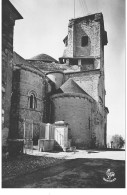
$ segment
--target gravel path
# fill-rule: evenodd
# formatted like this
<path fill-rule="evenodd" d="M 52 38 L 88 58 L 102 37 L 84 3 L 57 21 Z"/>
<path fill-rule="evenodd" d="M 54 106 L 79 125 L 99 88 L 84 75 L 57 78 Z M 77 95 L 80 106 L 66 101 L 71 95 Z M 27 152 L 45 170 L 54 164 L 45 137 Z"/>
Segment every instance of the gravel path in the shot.
<path fill-rule="evenodd" d="M 64 161 L 63 159 L 57 159 L 52 157 L 36 156 L 28 155 L 24 154 L 19 156 L 11 158 L 2 160 L 2 178 L 3 180 L 7 180 L 16 176 L 25 174 L 30 173 L 40 168 L 43 168 L 51 166 L 58 163 L 58 164 Z"/>

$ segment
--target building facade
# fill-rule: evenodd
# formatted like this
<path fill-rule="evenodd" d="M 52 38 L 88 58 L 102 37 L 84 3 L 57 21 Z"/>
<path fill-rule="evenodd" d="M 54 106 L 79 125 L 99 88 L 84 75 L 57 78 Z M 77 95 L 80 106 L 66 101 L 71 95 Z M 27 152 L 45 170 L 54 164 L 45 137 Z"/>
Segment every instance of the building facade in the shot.
<path fill-rule="evenodd" d="M 2 145 L 6 145 L 6 140 L 7 140 L 10 127 L 10 113 L 11 103 L 12 85 L 12 81 L 13 63 L 13 37 L 15 22 L 17 20 L 22 19 L 22 17 L 18 11 L 15 8 L 9 1 L 10 0 L 3 0 L 2 3 L 2 134 L 3 138 L 2 141 L 3 141 Z"/>
<path fill-rule="evenodd" d="M 83 17 L 70 20 L 68 27 L 68 34 L 63 41 L 64 41 L 65 45 L 65 49 L 62 57 L 59 59 L 61 63 L 65 63 L 69 66 L 77 68 L 77 72 L 75 71 L 65 71 L 65 81 L 64 86 L 60 86 L 63 91 L 63 95 L 56 95 L 52 96 L 52 123 L 56 120 L 64 120 L 69 123 L 72 130 L 72 141 L 76 145 L 81 145 L 88 148 L 91 147 L 106 147 L 107 121 L 107 116 L 108 110 L 105 106 L 105 97 L 106 93 L 105 88 L 104 60 L 104 47 L 107 43 L 107 33 L 104 28 L 104 24 L 103 17 L 102 13 L 98 13 Z M 80 95 L 83 94 L 86 92 L 87 98 Z M 73 83 L 67 81 L 71 79 Z"/>
<path fill-rule="evenodd" d="M 33 141 L 35 145 L 38 143 L 39 135 L 39 130 L 42 123 L 49 123 L 53 124 L 57 121 L 64 121 L 68 123 L 71 134 L 72 145 L 74 145 L 80 148 L 102 148 L 106 147 L 107 119 L 108 110 L 105 106 L 105 86 L 104 63 L 104 47 L 107 43 L 107 34 L 104 28 L 103 13 L 98 13 L 70 20 L 68 27 L 68 35 L 64 38 L 65 49 L 62 57 L 59 58 L 59 62 L 50 56 L 44 54 L 40 54 L 30 59 L 24 59 L 15 52 L 11 51 L 11 59 L 13 59 L 13 71 L 11 68 L 11 74 L 8 86 L 8 88 L 10 83 L 10 89 L 4 91 L 7 91 L 10 102 L 7 106 L 10 110 L 8 116 L 10 121 L 8 126 L 9 130 L 9 138 L 14 139 L 24 139 L 24 120 L 33 120 Z M 5 65 L 4 60 L 4 51 L 3 54 L 3 68 L 8 68 L 8 65 Z M 5 40 L 9 43 L 7 36 L 3 32 L 3 41 L 5 36 Z M 21 16 L 17 14 L 15 19 L 21 19 Z M 4 99 L 3 100 L 3 105 L 6 105 Z M 12 85 L 12 92 L 10 90 Z M 5 122 L 7 119 L 5 115 Z"/>

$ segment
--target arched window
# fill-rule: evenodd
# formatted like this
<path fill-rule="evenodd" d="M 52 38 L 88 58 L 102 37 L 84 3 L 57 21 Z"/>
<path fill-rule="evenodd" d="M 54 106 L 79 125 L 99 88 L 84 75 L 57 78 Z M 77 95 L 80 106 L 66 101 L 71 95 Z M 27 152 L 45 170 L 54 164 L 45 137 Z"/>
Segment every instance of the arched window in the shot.
<path fill-rule="evenodd" d="M 37 100 L 35 95 L 32 91 L 32 93 L 30 93 L 29 98 L 29 108 L 34 109 L 38 108 L 37 107 Z"/>
<path fill-rule="evenodd" d="M 88 46 L 88 36 L 82 36 L 81 41 L 81 46 L 83 47 Z"/>

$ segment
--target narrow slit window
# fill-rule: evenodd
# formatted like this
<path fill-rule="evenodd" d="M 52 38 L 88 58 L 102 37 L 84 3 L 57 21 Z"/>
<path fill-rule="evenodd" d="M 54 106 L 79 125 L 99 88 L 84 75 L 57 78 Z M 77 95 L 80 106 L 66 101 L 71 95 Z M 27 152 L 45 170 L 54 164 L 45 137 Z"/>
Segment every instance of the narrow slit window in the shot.
<path fill-rule="evenodd" d="M 83 36 L 81 39 L 81 46 L 83 47 L 88 46 L 88 36 Z"/>
<path fill-rule="evenodd" d="M 31 94 L 29 98 L 29 107 L 32 109 L 36 109 L 37 105 L 37 101 L 35 95 L 33 94 Z"/>

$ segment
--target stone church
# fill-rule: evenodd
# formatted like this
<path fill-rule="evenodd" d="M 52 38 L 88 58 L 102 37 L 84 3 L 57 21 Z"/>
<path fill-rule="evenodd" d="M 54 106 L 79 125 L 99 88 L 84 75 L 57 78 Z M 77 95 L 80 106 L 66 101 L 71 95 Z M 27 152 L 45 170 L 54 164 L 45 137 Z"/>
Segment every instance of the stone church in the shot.
<path fill-rule="evenodd" d="M 107 120 L 108 109 L 105 105 L 105 97 L 106 93 L 105 86 L 104 55 L 104 46 L 108 44 L 107 37 L 107 33 L 104 27 L 103 13 L 97 13 L 69 20 L 68 29 L 68 34 L 63 40 L 65 47 L 63 54 L 58 61 L 52 57 L 44 53 L 35 56 L 30 59 L 25 59 L 15 52 L 13 50 L 13 31 L 15 23 L 15 20 L 23 19 L 20 14 L 8 0 L 4 0 L 2 7 L 2 102 L 3 128 L 2 132 L 4 139 L 3 143 L 10 139 L 23 139 L 24 134 L 23 121 L 26 119 L 33 121 L 33 142 L 38 143 L 40 123 L 49 123 L 53 124 L 57 121 L 64 121 L 68 124 L 71 133 L 72 145 L 74 145 L 78 148 L 106 148 Z"/>

